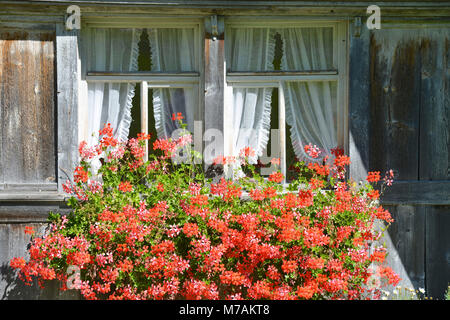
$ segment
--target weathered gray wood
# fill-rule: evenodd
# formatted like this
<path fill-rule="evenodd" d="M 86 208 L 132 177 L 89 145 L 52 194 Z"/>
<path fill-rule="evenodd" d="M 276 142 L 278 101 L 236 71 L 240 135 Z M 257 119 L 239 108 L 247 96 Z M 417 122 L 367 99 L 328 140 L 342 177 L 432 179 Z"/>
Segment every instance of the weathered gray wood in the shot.
<path fill-rule="evenodd" d="M 421 45 L 421 56 L 422 60 L 420 106 L 421 107 L 420 120 L 420 170 L 419 174 L 421 180 L 436 180 L 449 179 L 450 159 L 450 86 L 450 74 L 449 70 L 450 63 L 448 60 L 449 54 L 450 28 L 447 28 L 431 37 L 423 38 Z"/>
<path fill-rule="evenodd" d="M 381 198 L 384 204 L 399 204 L 422 205 L 426 205 L 439 204 L 443 205 L 450 204 L 450 181 L 395 181 L 393 185 L 387 188 Z"/>
<path fill-rule="evenodd" d="M 9 263 L 12 258 L 17 257 L 23 257 L 28 260 L 29 254 L 27 251 L 27 246 L 30 242 L 30 235 L 24 233 L 25 227 L 30 226 L 34 228 L 38 236 L 43 235 L 48 224 L 44 223 L 24 223 L 20 224 L 0 224 L 0 272 L 2 276 L 0 278 L 0 300 L 8 299 L 9 300 L 27 300 L 70 299 L 80 299 L 79 293 L 73 290 L 63 292 L 59 290 L 59 283 L 56 281 L 50 282 L 48 286 L 44 289 L 40 289 L 36 281 L 30 286 L 25 285 L 17 276 L 16 271 L 10 267 Z"/>
<path fill-rule="evenodd" d="M 223 116 L 224 112 L 224 83 L 225 79 L 224 60 L 224 45 L 223 30 L 222 33 L 218 35 L 216 40 L 213 40 L 211 35 L 207 35 L 205 42 L 205 107 L 204 116 L 205 122 L 204 129 L 205 131 L 213 129 L 223 132 L 224 124 L 224 120 Z M 214 143 L 216 152 L 215 156 L 223 155 L 224 153 L 222 141 L 217 139 L 221 137 L 215 137 L 215 141 L 207 141 L 206 144 Z M 205 158 L 206 162 L 211 163 L 213 159 Z M 206 154 L 207 158 L 210 155 Z"/>
<path fill-rule="evenodd" d="M 393 268 L 398 272 L 405 274 L 401 276 L 404 285 L 408 280 L 415 289 L 421 288 L 425 288 L 425 207 L 421 206 L 402 205 L 396 206 L 384 206 L 392 215 L 394 222 L 389 226 L 388 231 L 393 247 L 388 249 L 388 255 L 398 256 L 399 260 L 391 259 L 394 263 Z"/>
<path fill-rule="evenodd" d="M 450 282 L 450 234 L 449 230 L 450 222 L 450 206 L 433 206 L 427 207 L 426 218 L 426 271 L 427 275 L 426 280 L 426 285 L 427 295 L 439 299 L 443 299 L 446 290 Z"/>
<path fill-rule="evenodd" d="M 57 141 L 58 159 L 58 191 L 62 192 L 62 184 L 68 179 L 67 174 L 72 175 L 74 169 L 78 161 L 78 68 L 79 54 L 78 52 L 79 30 L 66 31 L 64 24 L 58 24 L 56 28 L 57 85 L 57 101 L 58 137 Z"/>
<path fill-rule="evenodd" d="M 2 108 L 2 153 L 3 183 L 47 183 L 56 181 L 55 166 L 55 129 L 54 106 L 54 33 L 29 31 L 1 32 L 0 37 L 0 46 L 3 52 L 0 63 L 0 104 Z"/>
<path fill-rule="evenodd" d="M 59 200 L 55 199 L 41 200 L 43 199 L 37 199 L 31 200 L 25 201 L 20 200 L 10 201 L 0 200 L 0 224 L 21 223 L 47 222 L 48 216 L 50 211 L 68 215 L 71 209 Z"/>
<path fill-rule="evenodd" d="M 4 192 L 0 193 L 0 200 L 17 201 L 33 201 L 37 200 L 48 201 L 65 201 L 65 195 L 60 193 L 54 192 L 30 192 L 24 193 L 22 188 L 18 191 L 13 193 L 11 192 Z"/>
<path fill-rule="evenodd" d="M 420 54 L 420 43 L 412 36 L 414 31 L 403 31 L 397 35 L 391 31 L 378 30 L 372 34 L 370 47 L 371 63 L 371 91 L 370 95 L 371 103 L 371 131 L 370 166 L 372 170 L 378 170 L 383 172 L 392 168 L 397 172 L 397 179 L 404 180 L 417 180 L 419 165 L 418 161 L 419 147 L 419 126 L 421 65 Z"/>
<path fill-rule="evenodd" d="M 349 136 L 349 155 L 352 160 L 350 167 L 350 177 L 356 181 L 364 181 L 367 175 L 367 172 L 371 170 L 369 166 L 370 134 L 370 103 L 369 99 L 370 93 L 370 67 L 369 58 L 370 34 L 367 28 L 362 28 L 361 33 L 359 37 L 354 37 L 354 25 L 350 23 L 350 38 L 349 57 L 350 61 L 349 68 L 349 104 L 348 108 Z"/>

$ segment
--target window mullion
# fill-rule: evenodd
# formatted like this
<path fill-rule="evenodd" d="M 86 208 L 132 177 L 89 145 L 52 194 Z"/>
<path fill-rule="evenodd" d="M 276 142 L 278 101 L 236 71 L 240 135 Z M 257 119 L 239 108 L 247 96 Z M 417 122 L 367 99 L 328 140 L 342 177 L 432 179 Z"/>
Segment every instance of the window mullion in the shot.
<path fill-rule="evenodd" d="M 279 135 L 280 155 L 280 170 L 284 177 L 282 183 L 285 184 L 287 171 L 286 168 L 286 129 L 285 102 L 284 91 L 283 89 L 284 85 L 283 81 L 280 81 L 278 87 L 278 100 L 279 98 L 278 105 L 279 131 L 280 131 Z"/>
<path fill-rule="evenodd" d="M 147 81 L 142 81 L 140 84 L 141 88 L 140 89 L 140 99 L 141 107 L 140 105 L 141 119 L 141 130 L 144 134 L 148 134 L 148 85 Z M 148 140 L 144 140 L 145 142 L 145 150 L 144 161 L 148 161 Z"/>

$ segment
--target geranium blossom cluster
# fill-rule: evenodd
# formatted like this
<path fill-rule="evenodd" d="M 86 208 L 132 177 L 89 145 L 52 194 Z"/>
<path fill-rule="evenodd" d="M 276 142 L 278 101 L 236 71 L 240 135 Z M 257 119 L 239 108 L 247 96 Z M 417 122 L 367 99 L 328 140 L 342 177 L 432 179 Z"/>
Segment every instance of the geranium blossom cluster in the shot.
<path fill-rule="evenodd" d="M 180 147 L 191 141 L 189 137 L 176 140 L 159 139 L 152 145 L 163 152 L 159 157 L 152 155 L 144 162 L 145 142 L 151 137 L 143 134 L 126 142 L 118 142 L 112 135 L 113 129 L 108 125 L 100 131 L 100 145 L 88 148 L 84 142 L 80 146 L 81 163 L 76 168 L 73 181 L 65 184 L 65 191 L 73 194 L 68 203 L 73 209 L 68 216 L 50 215 L 51 228 L 44 236 L 37 236 L 29 227 L 26 232 L 33 236 L 29 259 L 13 258 L 11 266 L 20 270 L 20 278 L 29 284 L 35 275 L 43 286 L 46 280 L 59 279 L 67 291 L 68 269 L 74 266 L 80 270 L 80 281 L 76 287 L 86 299 L 359 299 L 379 296 L 383 285 L 396 285 L 400 279 L 391 269 L 383 264 L 387 251 L 374 245 L 380 235 L 373 226 L 377 220 L 392 221 L 390 214 L 376 203 L 378 195 L 370 184 L 356 190 L 345 181 L 342 174 L 351 160 L 341 152 L 335 151 L 334 162 L 301 164 L 303 172 L 286 192 L 280 184 L 285 177 L 277 170 L 265 180 L 255 175 L 234 180 L 222 179 L 215 184 L 204 177 L 201 166 L 189 164 L 172 164 L 170 156 Z M 90 173 L 90 160 L 103 154 L 104 160 L 96 176 Z M 315 146 L 308 145 L 304 151 L 317 158 L 321 151 Z M 238 161 L 254 156 L 254 150 L 244 148 Z M 378 172 L 370 172 L 367 181 L 375 183 L 381 179 Z M 370 280 L 376 276 L 380 280 L 375 287 Z M 174 121 L 181 121 L 182 115 L 174 115 Z M 273 159 L 272 165 L 279 165 L 279 159 Z M 223 156 L 216 163 L 226 162 Z"/>

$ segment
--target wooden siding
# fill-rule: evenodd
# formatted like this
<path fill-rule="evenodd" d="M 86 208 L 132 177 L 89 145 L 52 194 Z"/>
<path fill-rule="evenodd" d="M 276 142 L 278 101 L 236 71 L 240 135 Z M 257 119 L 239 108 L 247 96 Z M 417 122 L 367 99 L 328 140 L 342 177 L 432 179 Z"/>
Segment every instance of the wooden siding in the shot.
<path fill-rule="evenodd" d="M 370 133 L 369 168 L 383 172 L 392 168 L 396 174 L 396 183 L 384 194 L 383 201 L 396 221 L 388 230 L 393 244 L 393 251 L 397 253 L 409 279 L 416 287 L 425 287 L 428 295 L 437 298 L 442 298 L 450 279 L 450 242 L 448 230 L 450 223 L 450 102 L 450 80 L 449 55 L 450 25 L 446 28 L 412 29 L 383 29 L 372 32 L 369 45 L 370 51 L 370 86 L 369 90 L 370 116 Z"/>
<path fill-rule="evenodd" d="M 75 299 L 80 298 L 79 292 L 73 290 L 62 291 L 58 288 L 62 285 L 57 281 L 48 281 L 46 288 L 41 290 L 36 280 L 32 282 L 31 286 L 25 285 L 23 281 L 18 278 L 14 269 L 9 266 L 6 262 L 15 257 L 23 257 L 28 258 L 27 246 L 30 242 L 30 236 L 24 232 L 26 226 L 32 226 L 37 232 L 37 236 L 41 236 L 49 225 L 44 224 L 33 223 L 19 223 L 15 224 L 0 224 L 0 254 L 2 262 L 0 266 L 0 300 L 34 300 Z"/>
<path fill-rule="evenodd" d="M 0 182 L 6 189 L 9 184 L 22 184 L 26 183 L 45 184 L 55 184 L 56 179 L 55 170 L 55 101 L 54 38 L 54 33 L 26 31 L 0 31 L 0 109 L 1 137 Z"/>

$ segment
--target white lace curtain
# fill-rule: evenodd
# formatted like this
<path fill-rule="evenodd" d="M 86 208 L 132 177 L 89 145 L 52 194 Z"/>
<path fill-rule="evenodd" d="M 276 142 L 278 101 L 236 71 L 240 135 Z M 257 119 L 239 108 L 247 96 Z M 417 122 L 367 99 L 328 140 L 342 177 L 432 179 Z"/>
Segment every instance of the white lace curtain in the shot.
<path fill-rule="evenodd" d="M 98 143 L 99 139 L 99 131 L 106 123 L 110 123 L 114 130 L 114 137 L 123 141 L 127 139 L 131 122 L 131 114 L 132 100 L 134 96 L 134 84 L 128 83 L 108 83 L 92 82 L 87 84 L 88 94 L 88 128 L 89 136 L 87 140 L 88 145 L 92 146 Z M 137 29 L 95 28 L 84 28 L 82 38 L 84 49 L 85 58 L 88 63 L 87 71 L 101 71 L 122 72 L 137 71 L 138 43 L 141 30 Z M 95 175 L 101 165 L 100 161 L 97 157 L 91 163 L 92 170 Z"/>
<path fill-rule="evenodd" d="M 195 56 L 195 44 L 194 29 L 188 29 L 162 28 L 149 30 L 149 37 L 152 54 L 152 71 L 161 72 L 183 72 L 196 71 Z M 195 117 L 199 115 L 198 90 L 198 86 L 194 86 L 187 88 L 159 88 L 153 90 L 153 104 L 156 130 L 159 138 L 170 137 L 173 131 L 179 127 L 177 121 L 172 121 L 172 114 L 176 114 L 181 113 L 184 117 L 183 122 L 187 124 L 188 130 L 192 133 L 194 129 L 194 123 Z"/>
<path fill-rule="evenodd" d="M 233 156 L 238 156 L 241 149 L 245 147 L 251 147 L 255 152 L 255 156 L 249 159 L 251 162 L 256 163 L 257 157 L 261 156 L 269 139 L 270 126 L 271 98 L 272 88 L 233 88 L 233 126 L 234 130 L 233 141 Z M 231 61 L 231 71 L 268 71 L 273 70 L 273 63 L 275 42 L 274 33 L 268 28 L 233 28 L 227 36 L 228 61 Z"/>
<path fill-rule="evenodd" d="M 137 71 L 138 43 L 141 30 L 137 29 L 97 28 L 87 28 L 83 30 L 83 38 L 86 58 L 89 63 L 87 67 L 88 71 L 101 71 L 122 72 Z M 131 114 L 132 100 L 134 96 L 134 89 L 135 85 L 130 83 L 110 83 L 90 82 L 88 85 L 88 106 L 89 114 L 88 125 L 89 135 L 88 144 L 91 145 L 98 143 L 98 131 L 102 128 L 105 123 L 110 123 L 114 130 L 114 137 L 123 140 L 127 140 L 131 121 Z"/>
<path fill-rule="evenodd" d="M 277 30 L 266 28 L 233 28 L 227 36 L 227 60 L 231 62 L 231 71 L 268 71 L 273 70 L 274 49 L 276 32 L 280 33 L 283 43 L 283 52 L 281 68 L 284 71 L 306 71 L 329 70 L 334 69 L 333 62 L 333 28 L 284 28 Z M 330 154 L 332 148 L 337 146 L 336 118 L 337 108 L 337 83 L 325 81 L 307 82 L 292 82 L 283 82 L 282 87 L 285 92 L 286 106 L 286 120 L 291 129 L 291 139 L 296 157 L 302 160 L 313 160 L 304 151 L 304 144 L 313 143 L 323 150 L 323 154 Z M 266 147 L 269 136 L 270 126 L 271 100 L 272 88 L 233 88 L 233 121 L 234 129 L 233 144 L 234 156 L 238 155 L 241 149 L 248 146 L 253 148 L 256 152 L 254 163 Z"/>
<path fill-rule="evenodd" d="M 139 52 L 138 43 L 143 29 L 93 28 L 85 28 L 83 32 L 84 57 L 88 62 L 87 71 L 101 71 L 126 72 L 138 70 L 137 60 Z M 88 106 L 89 110 L 88 131 L 90 135 L 88 141 L 89 146 L 98 143 L 98 132 L 106 123 L 110 123 L 114 129 L 114 137 L 123 140 L 127 140 L 131 121 L 131 111 L 135 85 L 130 83 L 108 83 L 90 82 L 88 86 Z M 166 28 L 148 30 L 152 59 L 152 71 L 167 72 L 196 71 L 195 54 L 194 29 L 185 29 Z M 154 113 L 158 137 L 170 137 L 173 131 L 178 128 L 178 123 L 172 120 L 172 113 L 182 113 L 190 131 L 193 132 L 194 116 L 199 114 L 198 91 L 198 85 L 187 88 L 154 89 L 153 96 Z M 99 162 L 95 161 L 92 166 L 99 166 Z"/>
<path fill-rule="evenodd" d="M 337 147 L 337 114 L 337 82 L 317 81 L 315 82 L 286 82 L 283 86 L 286 102 L 286 121 L 291 128 L 290 132 L 294 151 L 299 160 L 315 160 L 304 152 L 304 145 L 310 143 L 319 147 L 323 151 L 322 155 L 331 155 L 331 149 Z M 328 70 L 333 69 L 333 28 L 287 28 L 280 31 L 283 42 L 283 54 L 281 70 L 315 70 Z"/>

